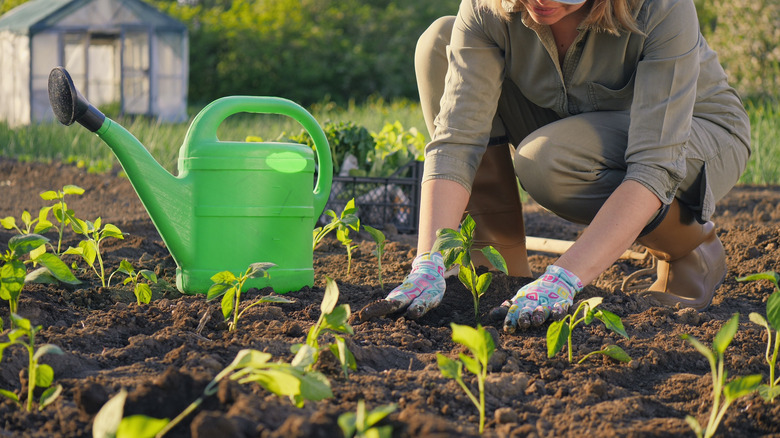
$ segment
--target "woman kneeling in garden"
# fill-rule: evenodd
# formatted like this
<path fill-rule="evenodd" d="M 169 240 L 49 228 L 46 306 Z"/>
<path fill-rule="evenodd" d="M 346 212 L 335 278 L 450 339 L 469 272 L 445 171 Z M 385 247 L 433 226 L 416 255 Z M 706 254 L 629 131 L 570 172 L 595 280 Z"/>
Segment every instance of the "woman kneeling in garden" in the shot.
<path fill-rule="evenodd" d="M 506 312 L 504 328 L 510 332 L 564 317 L 580 289 L 603 273 L 635 240 L 648 248 L 658 260 L 657 279 L 647 292 L 664 304 L 706 309 L 726 274 L 725 253 L 711 220 L 715 205 L 736 183 L 750 155 L 749 121 L 738 94 L 729 85 L 717 57 L 700 34 L 693 0 L 463 0 L 457 16 L 440 18 L 419 39 L 416 54 L 416 74 L 425 119 L 432 139 L 426 148 L 417 254 L 406 280 L 386 297 L 395 312 L 405 308 L 407 316 L 418 317 L 440 303 L 445 289 L 441 253 L 431 251 L 438 228 L 457 228 L 465 211 L 475 219 L 478 246 L 494 245 L 507 261 L 510 275 L 530 277 L 521 207 L 516 178 L 535 201 L 558 216 L 588 226 L 573 245 L 537 279 L 523 287 L 501 306 Z"/>

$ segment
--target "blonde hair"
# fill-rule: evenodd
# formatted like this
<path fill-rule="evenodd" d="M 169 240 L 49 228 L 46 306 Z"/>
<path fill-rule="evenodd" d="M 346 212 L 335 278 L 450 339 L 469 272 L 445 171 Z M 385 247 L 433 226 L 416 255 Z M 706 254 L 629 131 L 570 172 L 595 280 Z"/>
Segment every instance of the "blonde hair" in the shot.
<path fill-rule="evenodd" d="M 606 32 L 618 36 L 623 30 L 641 34 L 643 33 L 638 27 L 633 14 L 639 0 L 586 0 L 593 2 L 588 16 L 584 19 L 583 24 L 586 28 L 599 32 Z M 480 5 L 504 20 L 509 21 L 512 13 L 526 11 L 522 0 L 480 0 Z"/>

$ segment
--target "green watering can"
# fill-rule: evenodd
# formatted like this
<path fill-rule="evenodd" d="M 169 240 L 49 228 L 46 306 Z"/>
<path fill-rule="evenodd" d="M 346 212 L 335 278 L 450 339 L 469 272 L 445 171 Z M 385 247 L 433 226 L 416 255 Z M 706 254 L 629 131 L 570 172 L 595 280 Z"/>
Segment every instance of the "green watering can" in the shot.
<path fill-rule="evenodd" d="M 317 121 L 302 107 L 288 100 L 274 97 L 234 96 L 218 99 L 207 106 L 195 117 L 181 147 L 178 163 L 178 176 L 173 176 L 157 163 L 142 144 L 128 131 L 93 107 L 76 89 L 70 76 L 63 67 L 51 70 L 48 86 L 49 98 L 56 117 L 65 126 L 77 121 L 107 143 L 116 155 L 177 265 L 176 286 L 182 293 L 205 293 L 212 284 L 211 277 L 222 270 L 242 275 L 252 262 L 270 262 L 276 265 L 268 271 L 270 277 L 246 281 L 245 287 L 272 287 L 278 294 L 298 290 L 314 283 L 312 241 L 315 222 L 323 211 L 329 196 L 332 182 L 332 161 L 326 136 Z M 306 145 L 287 143 L 251 143 L 219 141 L 216 134 L 218 126 L 229 116 L 241 112 L 285 115 L 299 122 L 314 140 L 319 168 L 316 183 L 312 191 L 315 169 L 314 152 Z"/>

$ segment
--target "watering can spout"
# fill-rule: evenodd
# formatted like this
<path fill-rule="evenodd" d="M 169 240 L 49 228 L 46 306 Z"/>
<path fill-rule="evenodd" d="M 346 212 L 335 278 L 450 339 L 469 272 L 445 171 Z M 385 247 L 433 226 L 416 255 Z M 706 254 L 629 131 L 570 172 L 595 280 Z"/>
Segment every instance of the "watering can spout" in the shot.
<path fill-rule="evenodd" d="M 48 89 L 51 106 L 58 121 L 67 126 L 77 122 L 96 134 L 112 149 L 160 234 L 177 263 L 187 262 L 192 256 L 188 243 L 192 230 L 192 191 L 187 178 L 173 176 L 158 163 L 141 143 L 132 134 L 91 105 L 76 88 L 68 72 L 62 67 L 55 67 L 49 75 Z"/>

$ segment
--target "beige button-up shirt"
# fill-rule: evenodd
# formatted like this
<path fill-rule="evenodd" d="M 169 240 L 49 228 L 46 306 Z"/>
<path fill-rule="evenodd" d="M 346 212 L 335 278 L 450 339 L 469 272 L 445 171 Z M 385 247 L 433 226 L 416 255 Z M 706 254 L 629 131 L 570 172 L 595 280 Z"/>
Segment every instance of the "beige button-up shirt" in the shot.
<path fill-rule="evenodd" d="M 503 21 L 480 5 L 480 0 L 462 0 L 448 49 L 449 71 L 432 141 L 426 148 L 426 179 L 441 178 L 457 181 L 469 190 L 488 139 L 504 79 L 511 79 L 531 102 L 554 111 L 561 117 L 596 111 L 629 110 L 631 119 L 626 148 L 627 178 L 640 182 L 656 194 L 662 202 L 670 203 L 686 171 L 686 146 L 693 116 L 706 119 L 737 135 L 745 145 L 749 145 L 747 116 L 738 95 L 727 83 L 724 70 L 700 33 L 695 9 L 692 0 L 640 0 L 636 13 L 638 27 L 645 35 L 623 32 L 618 36 L 583 28 L 560 65 L 554 39 L 549 27 L 537 24 L 523 14 L 515 14 L 510 22 Z"/>

